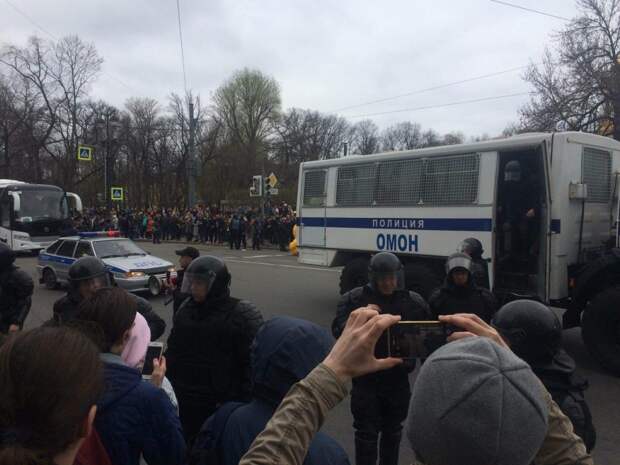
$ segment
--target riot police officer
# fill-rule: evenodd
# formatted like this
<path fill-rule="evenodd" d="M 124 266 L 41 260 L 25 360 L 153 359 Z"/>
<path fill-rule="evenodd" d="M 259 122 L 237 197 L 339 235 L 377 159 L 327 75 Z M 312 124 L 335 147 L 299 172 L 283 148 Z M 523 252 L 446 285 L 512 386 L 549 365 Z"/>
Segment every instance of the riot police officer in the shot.
<path fill-rule="evenodd" d="M 351 409 L 354 419 L 356 465 L 375 465 L 380 450 L 380 464 L 385 465 L 397 465 L 403 422 L 406 418 L 411 391 L 408 376 L 415 366 L 414 362 L 398 366 L 386 371 L 372 374 L 353 379 L 353 387 L 351 393 Z M 430 316 L 428 305 L 419 294 L 404 289 L 404 277 L 403 266 L 397 256 L 388 252 L 381 252 L 372 257 L 369 267 L 369 282 L 365 286 L 356 288 L 343 295 L 338 305 L 337 314 L 332 324 L 332 332 L 336 338 L 340 336 L 351 312 L 355 309 L 373 304 L 379 307 L 380 312 L 401 315 L 402 320 L 429 320 Z M 380 448 L 377 447 L 380 434 Z"/>
<path fill-rule="evenodd" d="M 585 400 L 584 392 L 588 385 L 587 381 L 575 373 L 575 362 L 562 348 L 562 325 L 553 311 L 542 303 L 530 300 L 517 300 L 504 305 L 493 318 L 492 324 L 506 341 L 516 355 L 526 361 L 545 386 L 561 409 L 573 424 L 575 433 L 582 438 L 588 451 L 592 450 L 596 441 L 596 433 L 589 408 Z"/>
<path fill-rule="evenodd" d="M 484 251 L 481 242 L 475 238 L 467 238 L 462 241 L 457 250 L 459 252 L 467 254 L 472 260 L 472 273 L 475 283 L 479 287 L 489 289 L 490 287 L 488 272 L 488 264 L 482 257 Z"/>
<path fill-rule="evenodd" d="M 186 439 L 191 443 L 205 421 L 215 410 L 218 404 L 223 402 L 249 399 L 251 386 L 250 359 L 250 346 L 263 320 L 261 314 L 252 303 L 231 297 L 230 292 L 231 276 L 223 260 L 213 256 L 202 256 L 192 261 L 185 272 L 181 291 L 190 295 L 183 303 L 174 318 L 173 327 L 168 339 L 166 356 L 168 368 L 167 375 L 172 383 L 179 402 L 179 412 Z"/>
<path fill-rule="evenodd" d="M 488 323 L 497 309 L 496 299 L 491 292 L 486 289 L 477 286 L 472 275 L 472 260 L 467 254 L 455 253 L 450 256 L 446 262 L 446 277 L 443 285 L 432 293 L 429 299 L 429 303 L 434 317 L 458 313 L 474 313 Z"/>
<path fill-rule="evenodd" d="M 53 323 L 59 325 L 75 319 L 78 312 L 78 307 L 81 301 L 92 296 L 97 289 L 114 285 L 111 275 L 102 261 L 95 257 L 87 256 L 76 260 L 69 269 L 68 273 L 69 289 L 66 295 L 55 302 L 53 308 Z M 164 320 L 154 312 L 150 303 L 145 298 L 130 294 L 136 300 L 138 312 L 145 318 L 151 331 L 151 339 L 156 340 L 164 333 L 166 324 Z"/>
<path fill-rule="evenodd" d="M 8 245 L 0 242 L 0 333 L 6 333 L 18 331 L 22 328 L 25 320 L 30 310 L 32 293 L 34 288 L 33 280 L 29 275 L 14 265 L 16 254 Z"/>
<path fill-rule="evenodd" d="M 192 261 L 200 256 L 200 252 L 194 247 L 188 246 L 183 249 L 175 251 L 175 253 L 179 258 L 180 269 L 177 270 L 177 276 L 176 281 L 172 289 L 173 303 L 173 316 L 178 311 L 183 301 L 189 297 L 189 294 L 183 293 L 181 290 L 183 286 L 183 280 L 185 271 Z"/>

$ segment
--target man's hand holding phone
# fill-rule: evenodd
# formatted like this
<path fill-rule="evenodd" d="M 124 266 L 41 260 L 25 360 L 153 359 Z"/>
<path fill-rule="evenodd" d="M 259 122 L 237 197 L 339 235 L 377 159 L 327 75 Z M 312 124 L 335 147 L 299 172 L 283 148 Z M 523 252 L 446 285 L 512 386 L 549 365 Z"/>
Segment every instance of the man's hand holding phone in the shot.
<path fill-rule="evenodd" d="M 509 349 L 508 345 L 500 335 L 497 330 L 481 319 L 481 318 L 474 314 L 461 313 L 452 315 L 440 315 L 439 320 L 450 326 L 460 329 L 451 333 L 448 339 L 449 342 L 469 337 L 487 337 L 493 340 L 500 345 Z"/>
<path fill-rule="evenodd" d="M 154 368 L 151 377 L 149 381 L 157 387 L 161 387 L 164 378 L 166 373 L 167 368 L 166 364 L 166 360 L 164 356 L 160 356 L 162 357 L 158 359 L 157 358 L 153 360 L 153 364 Z"/>
<path fill-rule="evenodd" d="M 388 314 L 380 314 L 373 308 L 364 307 L 353 311 L 350 315 L 343 332 L 324 361 L 324 365 L 331 369 L 343 383 L 349 382 L 351 378 L 386 369 L 402 364 L 402 359 L 392 358 L 376 359 L 375 354 L 375 346 L 378 340 L 387 328 L 397 323 L 402 317 Z"/>

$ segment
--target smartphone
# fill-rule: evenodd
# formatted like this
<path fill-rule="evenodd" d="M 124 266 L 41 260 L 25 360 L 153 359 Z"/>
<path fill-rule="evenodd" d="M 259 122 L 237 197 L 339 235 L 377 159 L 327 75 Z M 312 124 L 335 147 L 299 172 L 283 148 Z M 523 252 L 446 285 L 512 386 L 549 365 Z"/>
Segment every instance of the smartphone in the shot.
<path fill-rule="evenodd" d="M 405 359 L 426 358 L 437 349 L 447 343 L 448 332 L 445 323 L 438 321 L 401 321 L 387 329 L 378 342 L 375 351 L 377 358 L 393 357 Z"/>
<path fill-rule="evenodd" d="M 154 368 L 153 360 L 161 358 L 163 353 L 164 345 L 162 342 L 151 342 L 148 346 L 146 354 L 142 371 L 142 377 L 146 379 L 150 379 L 152 375 Z"/>

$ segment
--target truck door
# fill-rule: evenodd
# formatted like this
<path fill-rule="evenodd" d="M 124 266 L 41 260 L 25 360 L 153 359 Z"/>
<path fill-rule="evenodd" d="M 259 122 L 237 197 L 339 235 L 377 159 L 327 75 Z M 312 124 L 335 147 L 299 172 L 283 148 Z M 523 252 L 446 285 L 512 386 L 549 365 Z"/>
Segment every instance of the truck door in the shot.
<path fill-rule="evenodd" d="M 544 142 L 540 147 L 543 174 L 542 178 L 541 187 L 542 192 L 540 231 L 539 237 L 540 251 L 538 258 L 538 275 L 537 282 L 538 294 L 547 303 L 550 292 L 549 285 L 550 281 L 551 253 L 552 226 L 551 209 L 551 177 L 550 175 L 551 167 L 550 163 L 551 155 L 548 151 Z"/>
<path fill-rule="evenodd" d="M 318 169 L 303 172 L 303 192 L 301 198 L 301 205 L 299 209 L 300 216 L 299 235 L 298 241 L 301 248 L 306 247 L 315 247 L 324 248 L 326 245 L 326 196 L 327 170 L 323 169 Z"/>

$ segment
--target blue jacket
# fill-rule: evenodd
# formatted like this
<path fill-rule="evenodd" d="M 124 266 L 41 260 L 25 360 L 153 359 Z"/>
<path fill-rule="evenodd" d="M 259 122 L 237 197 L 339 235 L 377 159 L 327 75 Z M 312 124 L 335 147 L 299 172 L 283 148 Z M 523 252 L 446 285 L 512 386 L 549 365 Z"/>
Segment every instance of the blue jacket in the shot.
<path fill-rule="evenodd" d="M 192 454 L 192 464 L 208 465 L 216 463 L 223 465 L 237 465 L 254 440 L 263 429 L 292 385 L 306 376 L 325 358 L 333 343 L 333 339 L 326 330 L 315 324 L 302 320 L 285 317 L 276 317 L 265 323 L 259 331 L 252 347 L 253 397 L 249 403 L 225 404 L 206 422 L 197 439 Z M 304 465 L 349 465 L 349 460 L 344 450 L 335 440 L 323 433 L 318 432 L 315 436 L 304 461 Z M 222 412 L 226 412 L 227 418 L 221 418 Z"/>
<path fill-rule="evenodd" d="M 143 380 L 139 371 L 124 365 L 120 357 L 110 354 L 103 354 L 105 383 L 105 392 L 99 403 L 95 423 L 96 428 L 113 464 L 118 465 L 139 465 L 141 453 L 149 465 L 172 465 L 185 463 L 185 444 L 179 419 L 169 399 L 164 391 Z"/>

